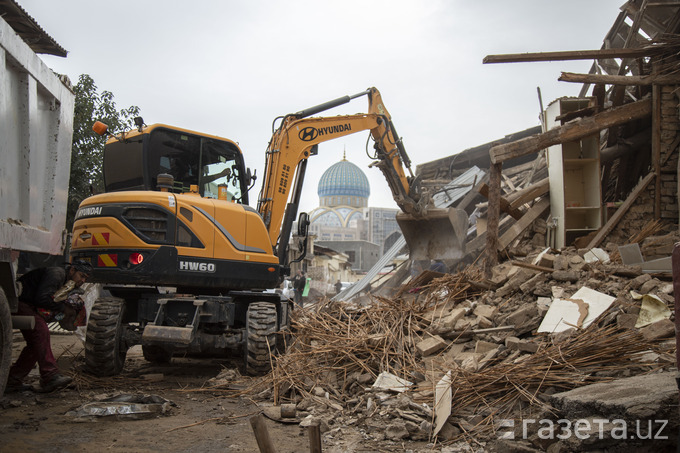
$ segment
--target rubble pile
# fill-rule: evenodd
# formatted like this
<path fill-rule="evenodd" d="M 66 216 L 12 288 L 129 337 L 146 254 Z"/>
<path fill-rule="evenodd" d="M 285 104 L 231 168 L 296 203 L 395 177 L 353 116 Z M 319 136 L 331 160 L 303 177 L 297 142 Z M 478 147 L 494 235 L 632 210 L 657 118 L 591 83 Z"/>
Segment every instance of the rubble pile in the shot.
<path fill-rule="evenodd" d="M 655 374 L 675 368 L 675 350 L 672 286 L 668 275 L 643 273 L 639 266 L 627 266 L 612 260 L 604 249 L 592 254 L 570 247 L 559 251 L 522 246 L 528 256 L 513 258 L 497 266 L 488 280 L 474 264 L 452 275 L 426 271 L 413 278 L 392 297 L 371 296 L 363 302 L 325 302 L 294 312 L 294 330 L 288 351 L 276 358 L 271 374 L 246 391 L 282 407 L 295 404 L 294 417 L 302 426 L 318 422 L 331 438 L 349 427 L 360 428 L 368 440 L 491 441 L 498 438 L 501 421 L 521 417 L 560 417 L 552 398 L 561 392 L 631 376 Z M 674 235 L 638 238 L 651 249 L 661 249 L 678 238 Z M 659 310 L 655 316 L 647 313 L 649 304 Z M 650 234 L 660 231 L 648 228 Z"/>
<path fill-rule="evenodd" d="M 447 288 L 444 301 L 415 291 L 395 298 L 373 297 L 371 303 L 366 306 L 344 302 L 329 302 L 317 305 L 308 310 L 295 312 L 293 321 L 294 339 L 286 354 L 277 358 L 272 375 L 277 388 L 283 388 L 282 397 L 293 390 L 302 393 L 311 391 L 315 386 L 323 386 L 330 391 L 339 402 L 360 392 L 382 372 L 397 374 L 413 379 L 413 375 L 422 376 L 425 371 L 423 362 L 417 359 L 425 330 L 432 323 L 435 312 L 445 306 L 454 306 L 475 293 L 465 282 L 469 273 L 477 270 L 471 269 L 454 276 L 450 276 L 442 286 Z"/>

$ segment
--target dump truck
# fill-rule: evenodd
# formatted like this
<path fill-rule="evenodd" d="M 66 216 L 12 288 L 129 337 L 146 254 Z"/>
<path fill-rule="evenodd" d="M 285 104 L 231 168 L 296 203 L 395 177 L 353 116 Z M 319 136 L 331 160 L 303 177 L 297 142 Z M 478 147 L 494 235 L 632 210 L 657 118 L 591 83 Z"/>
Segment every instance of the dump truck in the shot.
<path fill-rule="evenodd" d="M 67 81 L 54 74 L 0 15 L 0 118 L 0 153 L 2 160 L 0 167 L 0 397 L 4 391 L 12 357 L 13 321 L 15 327 L 30 328 L 33 318 L 12 316 L 17 311 L 19 290 L 16 279 L 20 252 L 37 252 L 63 256 L 68 234 L 65 229 L 73 127 L 74 95 Z"/>
<path fill-rule="evenodd" d="M 76 214 L 70 251 L 71 258 L 89 260 L 94 268 L 91 280 L 104 284 L 103 296 L 94 303 L 86 330 L 85 367 L 95 375 L 112 375 L 121 372 L 129 346 L 141 344 L 144 357 L 151 362 L 168 362 L 176 354 L 223 354 L 230 350 L 242 352 L 246 373 L 262 374 L 270 368 L 272 353 L 285 347 L 285 339 L 290 327 L 291 301 L 266 290 L 277 287 L 290 272 L 290 263 L 304 258 L 307 242 L 303 238 L 299 252 L 289 253 L 289 241 L 296 219 L 299 237 L 306 238 L 309 215 L 298 212 L 308 158 L 318 154 L 318 143 L 368 130 L 374 142 L 374 163 L 382 172 L 402 213 L 397 219 L 414 254 L 443 258 L 462 258 L 465 238 L 454 232 L 466 230 L 467 218 L 465 211 L 433 209 L 430 198 L 411 171 L 409 159 L 376 87 L 274 119 L 273 133 L 266 152 L 266 164 L 256 210 L 249 206 L 249 191 L 254 185 L 256 173 L 246 166 L 241 148 L 232 140 L 162 124 L 145 125 L 143 119 L 136 118 L 137 129 L 113 134 L 101 123 L 94 125 L 99 134 L 110 134 L 104 149 L 104 174 L 105 192 L 83 200 Z M 368 113 L 327 117 L 313 116 L 359 97 L 368 97 Z"/>

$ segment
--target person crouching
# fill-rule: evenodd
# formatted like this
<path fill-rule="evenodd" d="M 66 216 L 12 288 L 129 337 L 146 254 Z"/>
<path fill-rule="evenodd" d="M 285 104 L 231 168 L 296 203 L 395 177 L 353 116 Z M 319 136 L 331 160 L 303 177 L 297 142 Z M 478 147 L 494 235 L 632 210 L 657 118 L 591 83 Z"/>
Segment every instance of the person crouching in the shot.
<path fill-rule="evenodd" d="M 6 392 L 32 390 L 32 388 L 23 382 L 37 362 L 40 374 L 40 391 L 49 392 L 66 387 L 71 383 L 72 378 L 61 374 L 51 348 L 50 335 L 47 323 L 63 319 L 65 315 L 72 315 L 74 309 L 68 296 L 72 291 L 80 287 L 89 277 L 92 271 L 91 264 L 83 260 L 77 260 L 62 267 L 50 267 L 34 269 L 17 279 L 23 285 L 19 299 L 17 315 L 34 316 L 36 326 L 31 330 L 20 330 L 26 343 L 17 360 L 10 368 Z M 82 306 L 75 309 L 81 310 Z"/>

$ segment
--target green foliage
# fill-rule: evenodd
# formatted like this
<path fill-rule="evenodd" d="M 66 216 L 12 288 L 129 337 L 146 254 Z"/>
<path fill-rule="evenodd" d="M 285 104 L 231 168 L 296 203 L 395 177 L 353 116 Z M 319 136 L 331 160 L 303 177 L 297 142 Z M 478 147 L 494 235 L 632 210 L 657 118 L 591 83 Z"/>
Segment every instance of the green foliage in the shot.
<path fill-rule="evenodd" d="M 88 74 L 82 74 L 73 89 L 75 96 L 73 142 L 72 149 L 70 181 L 67 216 L 67 229 L 71 229 L 76 211 L 81 201 L 94 193 L 102 192 L 104 187 L 103 174 L 103 149 L 107 138 L 99 136 L 92 131 L 92 126 L 97 120 L 109 125 L 109 131 L 114 133 L 129 129 L 134 127 L 133 118 L 139 115 L 139 108 L 134 106 L 117 111 L 113 93 L 106 91 L 99 92 L 93 79 Z"/>

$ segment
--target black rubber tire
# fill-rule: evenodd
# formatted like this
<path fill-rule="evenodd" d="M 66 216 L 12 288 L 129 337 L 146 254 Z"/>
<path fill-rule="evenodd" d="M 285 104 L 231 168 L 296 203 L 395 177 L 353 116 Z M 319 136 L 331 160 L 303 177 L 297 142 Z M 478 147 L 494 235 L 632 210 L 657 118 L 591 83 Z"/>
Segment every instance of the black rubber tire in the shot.
<path fill-rule="evenodd" d="M 274 352 L 276 348 L 276 334 L 278 330 L 277 321 L 277 314 L 275 304 L 267 302 L 254 302 L 249 305 L 247 312 L 246 322 L 245 357 L 245 370 L 248 375 L 260 375 L 269 372 L 271 368 L 270 351 Z"/>
<path fill-rule="evenodd" d="M 123 340 L 123 334 L 125 327 L 123 321 L 125 310 L 125 303 L 123 299 L 112 297 L 106 297 L 96 300 L 91 310 L 87 326 L 85 346 L 85 369 L 88 373 L 98 376 L 111 376 L 119 374 L 123 368 L 127 352 L 127 348 Z"/>
<path fill-rule="evenodd" d="M 144 358 L 149 362 L 159 364 L 166 364 L 170 362 L 172 358 L 173 352 L 161 346 L 155 345 L 142 345 L 142 349 Z"/>
<path fill-rule="evenodd" d="M 12 339 L 13 335 L 11 315 L 9 304 L 3 289 L 0 287 L 0 399 L 4 393 L 4 392 L 12 360 Z"/>

